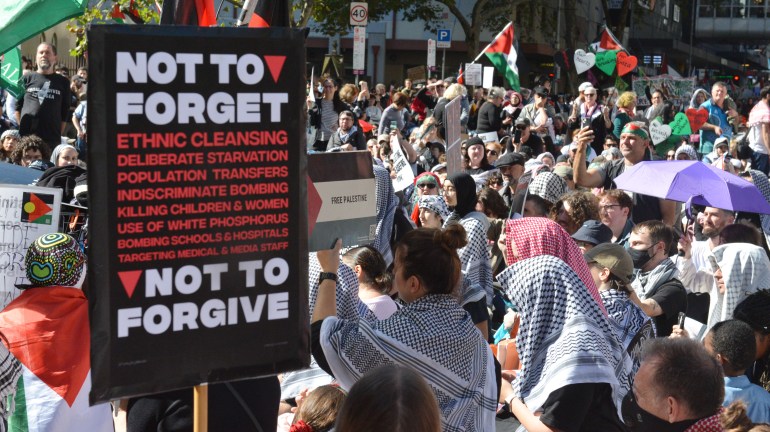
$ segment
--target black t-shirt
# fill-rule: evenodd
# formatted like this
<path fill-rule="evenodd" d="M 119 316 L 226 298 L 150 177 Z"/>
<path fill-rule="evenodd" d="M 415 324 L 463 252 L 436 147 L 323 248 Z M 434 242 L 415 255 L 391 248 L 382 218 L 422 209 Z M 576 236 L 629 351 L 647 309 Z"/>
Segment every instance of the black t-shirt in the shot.
<path fill-rule="evenodd" d="M 616 408 L 612 398 L 612 389 L 608 383 L 584 383 L 567 385 L 551 393 L 542 407 L 542 413 L 539 420 L 546 425 L 567 432 L 578 432 L 582 431 L 589 432 L 623 432 L 627 430 L 618 416 Z"/>
<path fill-rule="evenodd" d="M 649 220 L 662 220 L 663 216 L 661 211 L 659 198 L 643 194 L 633 193 L 633 204 L 631 218 L 635 225 Z M 605 180 L 603 186 L 606 189 L 618 189 L 613 180 L 624 172 L 625 166 L 624 159 L 614 161 L 610 161 L 604 164 L 603 169 L 605 176 Z M 644 160 L 649 160 L 646 156 Z"/>
<path fill-rule="evenodd" d="M 672 327 L 677 324 L 679 312 L 686 312 L 687 306 L 687 293 L 681 282 L 677 279 L 671 279 L 646 296 L 656 301 L 663 311 L 663 314 L 653 318 L 656 328 L 657 337 L 668 337 L 672 331 Z"/>
<path fill-rule="evenodd" d="M 45 75 L 34 72 L 24 76 L 23 81 L 25 89 L 25 95 L 17 100 L 16 110 L 20 112 L 20 122 L 19 131 L 22 136 L 36 134 L 46 142 L 52 149 L 61 142 L 61 123 L 66 120 L 69 114 L 70 100 L 70 84 L 68 79 L 56 73 Z"/>
<path fill-rule="evenodd" d="M 502 127 L 502 108 L 497 106 L 493 102 L 483 104 L 479 111 L 477 121 L 477 133 L 498 132 Z"/>

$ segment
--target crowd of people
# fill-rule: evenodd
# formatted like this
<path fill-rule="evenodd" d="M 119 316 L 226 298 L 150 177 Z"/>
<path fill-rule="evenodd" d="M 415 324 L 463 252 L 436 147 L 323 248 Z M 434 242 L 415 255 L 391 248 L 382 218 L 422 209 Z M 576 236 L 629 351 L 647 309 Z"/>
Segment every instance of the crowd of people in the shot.
<path fill-rule="evenodd" d="M 710 116 L 699 132 L 652 143 L 649 123 L 669 120 L 677 111 L 659 89 L 650 89 L 651 107 L 642 110 L 633 91 L 611 97 L 590 83 L 582 83 L 575 99 L 553 96 L 549 79 L 539 79 L 531 90 L 517 92 L 497 87 L 471 90 L 453 78 L 388 89 L 384 84 L 344 83 L 326 76 L 307 86 L 308 152 L 370 151 L 377 196 L 377 238 L 372 244 L 343 249 L 340 241 L 331 249 L 310 254 L 308 267 L 311 367 L 273 377 L 212 386 L 210 430 L 271 430 L 295 432 L 363 431 L 770 431 L 770 215 L 681 203 L 618 189 L 615 181 L 626 169 L 650 160 L 685 160 L 709 164 L 753 183 L 769 203 L 770 87 L 762 88 L 744 123 L 723 82 L 693 93 L 691 106 L 708 110 Z M 56 48 L 46 42 L 37 48 L 37 69 L 24 75 L 28 93 L 17 101 L 0 140 L 4 161 L 42 170 L 77 165 L 85 149 L 86 105 L 74 103 L 85 94 L 85 78 L 76 86 L 55 71 Z M 14 394 L 8 384 L 22 374 L 15 359 L 40 341 L 18 341 L 19 315 L 56 296 L 75 313 L 45 321 L 51 326 L 71 319 L 83 325 L 85 258 L 74 239 L 61 233 L 55 238 L 38 240 L 27 254 L 28 275 L 33 285 L 0 314 L 0 333 L 7 352 L 0 352 L 6 384 L 0 395 Z M 115 403 L 113 422 L 104 404 L 78 412 L 108 430 L 190 430 L 192 402 L 190 393 L 174 392 Z M 412 186 L 394 190 L 393 146 L 400 146 L 415 177 Z M 463 168 L 455 171 L 448 160 L 447 128 L 459 124 L 466 136 L 459 145 Z M 57 271 L 52 280 L 34 280 L 33 264 L 50 263 Z M 3 397 L 0 406 L 12 429 L 22 421 Z M 67 430 L 55 415 L 42 422 L 41 430 Z M 56 87 L 55 103 L 39 103 L 40 91 Z M 460 98 L 460 118 L 448 118 L 447 104 Z M 71 121 L 76 133 L 69 143 L 64 132 Z M 57 265 L 70 255 L 74 266 Z"/>

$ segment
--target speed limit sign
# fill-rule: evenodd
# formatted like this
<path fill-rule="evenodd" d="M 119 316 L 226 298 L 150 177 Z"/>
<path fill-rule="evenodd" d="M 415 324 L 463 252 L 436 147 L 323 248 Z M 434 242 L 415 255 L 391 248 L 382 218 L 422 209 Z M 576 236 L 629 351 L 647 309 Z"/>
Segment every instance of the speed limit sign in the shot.
<path fill-rule="evenodd" d="M 350 26 L 366 26 L 368 22 L 368 4 L 365 2 L 351 2 L 350 7 Z"/>

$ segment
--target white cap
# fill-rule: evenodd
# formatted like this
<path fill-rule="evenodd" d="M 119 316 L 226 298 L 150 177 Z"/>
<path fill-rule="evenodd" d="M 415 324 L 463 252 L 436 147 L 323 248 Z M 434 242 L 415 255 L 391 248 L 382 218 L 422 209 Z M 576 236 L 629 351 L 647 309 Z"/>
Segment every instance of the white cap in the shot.
<path fill-rule="evenodd" d="M 581 92 L 585 91 L 588 88 L 593 86 L 591 82 L 584 82 L 579 85 L 578 90 Z"/>

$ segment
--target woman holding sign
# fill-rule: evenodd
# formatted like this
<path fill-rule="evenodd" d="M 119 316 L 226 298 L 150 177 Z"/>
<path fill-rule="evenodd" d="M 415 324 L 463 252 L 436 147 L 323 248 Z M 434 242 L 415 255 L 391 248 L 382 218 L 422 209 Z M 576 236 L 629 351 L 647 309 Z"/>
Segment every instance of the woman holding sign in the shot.
<path fill-rule="evenodd" d="M 396 247 L 394 266 L 394 287 L 406 305 L 386 320 L 371 323 L 361 320 L 335 318 L 336 308 L 335 287 L 341 242 L 337 242 L 334 249 L 317 252 L 323 272 L 317 276 L 321 281 L 312 319 L 311 340 L 314 357 L 323 368 L 331 372 L 344 389 L 349 389 L 367 372 L 385 364 L 397 364 L 411 367 L 427 380 L 438 401 L 444 430 L 494 431 L 497 402 L 497 384 L 494 360 L 484 338 L 476 329 L 467 313 L 460 306 L 453 294 L 461 276 L 461 263 L 456 251 L 465 245 L 465 233 L 461 225 L 456 224 L 444 230 L 420 229 L 408 232 Z"/>

